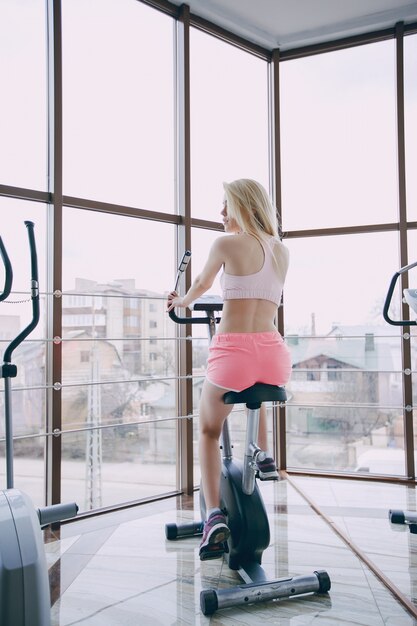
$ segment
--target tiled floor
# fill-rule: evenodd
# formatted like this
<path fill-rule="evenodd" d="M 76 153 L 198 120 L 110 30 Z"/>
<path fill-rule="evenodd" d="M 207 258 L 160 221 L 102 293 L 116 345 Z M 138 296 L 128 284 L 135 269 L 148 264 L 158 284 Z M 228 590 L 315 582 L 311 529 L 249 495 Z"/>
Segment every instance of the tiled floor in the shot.
<path fill-rule="evenodd" d="M 388 508 L 411 509 L 415 491 L 411 488 L 387 484 L 332 479 L 293 477 L 273 484 L 260 484 L 271 524 L 271 542 L 263 557 L 263 565 L 268 577 L 275 578 L 310 574 L 319 569 L 327 570 L 332 582 L 330 593 L 323 595 L 313 594 L 219 610 L 210 618 L 203 615 L 200 609 L 200 590 L 208 588 L 225 588 L 239 584 L 240 578 L 221 560 L 199 562 L 197 538 L 171 542 L 165 539 L 165 523 L 198 519 L 198 497 L 171 499 L 68 524 L 62 527 L 59 538 L 52 535 L 45 539 L 52 587 L 52 626 L 112 626 L 221 624 L 226 626 L 268 623 L 282 625 L 322 624 L 331 625 L 411 625 L 417 622 L 398 600 L 355 553 L 352 544 L 363 552 L 407 599 L 417 598 L 417 535 L 394 531 L 388 520 Z M 352 543 L 350 548 L 333 529 L 332 525 L 340 529 Z M 319 512 L 313 509 L 296 488 L 301 489 L 317 506 Z"/>

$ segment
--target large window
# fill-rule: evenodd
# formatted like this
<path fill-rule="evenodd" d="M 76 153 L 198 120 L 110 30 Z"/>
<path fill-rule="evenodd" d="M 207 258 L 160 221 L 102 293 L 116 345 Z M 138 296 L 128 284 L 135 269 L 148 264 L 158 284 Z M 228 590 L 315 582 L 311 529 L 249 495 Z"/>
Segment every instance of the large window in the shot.
<path fill-rule="evenodd" d="M 395 79 L 395 47 L 393 41 L 388 41 L 281 63 L 281 71 L 282 205 L 283 230 L 311 229 L 397 221 L 397 197 Z"/>
<path fill-rule="evenodd" d="M 190 43 L 191 55 L 190 99 L 191 108 L 192 216 L 220 222 L 219 214 L 222 207 L 223 191 L 222 182 L 242 178 L 255 178 L 267 188 L 269 183 L 268 154 L 268 78 L 266 62 L 195 29 L 191 29 Z"/>
<path fill-rule="evenodd" d="M 284 295 L 285 335 L 292 353 L 293 375 L 288 387 L 290 398 L 287 407 L 287 461 L 288 467 L 404 475 L 404 443 L 401 435 L 403 416 L 402 372 L 400 331 L 386 324 L 382 316 L 385 295 L 399 259 L 398 236 L 396 232 L 372 232 L 372 225 L 398 221 L 398 183 L 396 170 L 395 49 L 393 41 L 388 41 L 281 63 L 282 207 L 283 229 L 290 232 L 287 243 L 291 254 L 291 264 Z M 290 238 L 291 230 L 313 230 L 322 228 L 334 229 L 334 236 Z M 369 233 L 337 234 L 337 227 L 366 226 Z M 392 306 L 399 312 L 398 292 Z"/>
<path fill-rule="evenodd" d="M 174 65 L 173 20 L 135 0 L 101 1 L 63 0 L 63 71 L 64 113 L 64 192 L 69 195 L 166 212 L 174 211 Z"/>
<path fill-rule="evenodd" d="M 292 354 L 293 372 L 288 388 L 290 399 L 288 403 L 288 463 L 289 467 L 340 470 L 375 471 L 376 463 L 369 469 L 368 457 L 378 456 L 384 448 L 388 456 L 398 455 L 403 465 L 386 463 L 378 466 L 380 473 L 404 473 L 403 441 L 400 435 L 400 426 L 402 422 L 401 347 L 399 330 L 385 323 L 382 317 L 383 304 L 391 277 L 397 269 L 398 247 L 396 233 L 370 233 L 357 235 L 289 240 L 291 266 L 285 291 L 286 338 Z M 398 314 L 399 297 L 393 299 L 392 315 Z"/>
<path fill-rule="evenodd" d="M 135 218 L 65 208 L 63 254 L 64 295 L 62 305 L 63 339 L 62 416 L 64 434 L 62 472 L 65 498 L 75 498 L 83 509 L 93 508 L 175 490 L 176 439 L 175 408 L 176 341 L 173 326 L 166 314 L 164 294 L 171 288 L 174 253 L 174 232 L 172 226 Z"/>

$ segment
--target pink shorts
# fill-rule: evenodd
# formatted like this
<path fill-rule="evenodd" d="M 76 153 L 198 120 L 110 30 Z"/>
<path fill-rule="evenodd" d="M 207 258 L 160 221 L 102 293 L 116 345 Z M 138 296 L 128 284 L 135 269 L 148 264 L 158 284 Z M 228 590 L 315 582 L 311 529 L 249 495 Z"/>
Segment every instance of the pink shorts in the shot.
<path fill-rule="evenodd" d="M 209 350 L 209 355 L 207 363 L 206 379 L 211 383 L 219 387 L 233 391 L 241 391 L 259 382 L 274 385 L 285 385 L 289 380 L 291 373 L 291 360 L 290 353 L 280 334 L 274 330 L 270 332 L 246 333 L 222 333 L 214 335 Z"/>

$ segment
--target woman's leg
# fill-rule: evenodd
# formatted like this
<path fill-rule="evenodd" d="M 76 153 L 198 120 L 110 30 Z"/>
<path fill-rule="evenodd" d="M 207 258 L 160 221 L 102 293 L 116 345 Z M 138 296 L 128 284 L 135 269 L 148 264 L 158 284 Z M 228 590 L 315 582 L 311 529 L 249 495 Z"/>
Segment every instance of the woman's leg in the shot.
<path fill-rule="evenodd" d="M 220 489 L 221 463 L 219 443 L 223 422 L 232 410 L 233 405 L 225 405 L 223 401 L 223 396 L 227 390 L 214 386 L 206 380 L 203 385 L 202 393 L 200 401 L 200 441 L 199 446 L 200 456 L 201 478 L 202 485 L 206 506 L 206 511 L 220 506 Z"/>

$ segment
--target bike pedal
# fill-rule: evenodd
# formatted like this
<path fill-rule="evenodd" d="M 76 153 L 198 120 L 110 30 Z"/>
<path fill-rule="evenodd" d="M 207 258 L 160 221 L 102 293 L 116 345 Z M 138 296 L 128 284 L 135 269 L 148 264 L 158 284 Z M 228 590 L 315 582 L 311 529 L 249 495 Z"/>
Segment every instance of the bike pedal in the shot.
<path fill-rule="evenodd" d="M 264 476 L 262 477 L 258 471 L 256 474 L 256 476 L 259 480 L 263 482 L 270 481 L 275 481 L 279 480 L 279 476 L 278 473 L 272 474 L 268 476 Z"/>
<path fill-rule="evenodd" d="M 227 543 L 219 543 L 217 544 L 211 544 L 200 549 L 199 555 L 201 560 L 208 560 L 220 558 L 227 552 L 228 552 L 228 548 Z"/>

